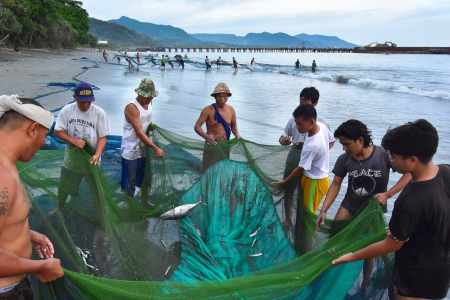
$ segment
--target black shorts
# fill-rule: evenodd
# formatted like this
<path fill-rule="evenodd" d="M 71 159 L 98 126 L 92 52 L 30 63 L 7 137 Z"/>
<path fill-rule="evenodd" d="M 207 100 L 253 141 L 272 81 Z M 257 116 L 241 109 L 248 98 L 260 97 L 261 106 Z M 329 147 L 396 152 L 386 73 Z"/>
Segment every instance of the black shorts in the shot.
<path fill-rule="evenodd" d="M 11 290 L 3 293 L 0 293 L 0 300 L 31 300 L 34 298 L 33 295 L 33 291 L 29 280 L 27 276 L 22 281 Z"/>
<path fill-rule="evenodd" d="M 355 199 L 351 198 L 344 198 L 344 199 L 341 204 L 351 215 L 355 215 L 357 211 L 361 208 L 362 204 L 371 199 L 362 199 L 362 201 L 359 201 Z M 381 207 L 383 212 L 386 213 L 387 213 L 387 203 L 383 205 L 381 205 Z"/>
<path fill-rule="evenodd" d="M 397 261 L 394 266 L 394 284 L 397 288 L 398 294 L 402 296 L 409 297 L 432 299 L 440 299 L 445 298 L 450 287 L 450 268 L 446 264 L 439 269 L 429 270 L 420 270 L 408 268 L 408 266 L 398 266 Z"/>

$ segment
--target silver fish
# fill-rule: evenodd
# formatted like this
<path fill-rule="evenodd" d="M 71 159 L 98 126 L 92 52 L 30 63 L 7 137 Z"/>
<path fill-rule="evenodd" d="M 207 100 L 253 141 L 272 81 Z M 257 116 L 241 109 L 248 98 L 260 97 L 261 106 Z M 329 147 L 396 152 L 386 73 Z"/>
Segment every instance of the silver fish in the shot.
<path fill-rule="evenodd" d="M 249 237 L 252 237 L 256 235 L 259 231 L 261 227 L 257 227 L 259 228 L 254 232 L 252 234 L 251 233 Z"/>
<path fill-rule="evenodd" d="M 248 256 L 250 257 L 257 257 L 262 255 L 262 253 L 255 253 L 257 254 L 252 254 Z"/>
<path fill-rule="evenodd" d="M 197 205 L 201 203 L 201 201 L 197 202 L 199 203 L 191 204 L 187 204 L 179 206 L 176 207 L 164 213 L 160 216 L 161 219 L 166 220 L 174 220 L 179 219 L 189 214 Z"/>
<path fill-rule="evenodd" d="M 166 277 L 168 273 L 171 267 L 172 266 L 169 266 L 165 273 L 165 275 Z"/>
<path fill-rule="evenodd" d="M 253 249 L 254 246 L 257 240 L 256 238 L 252 243 L 251 249 Z"/>
<path fill-rule="evenodd" d="M 83 250 L 76 246 L 76 250 L 77 252 L 81 257 L 85 265 L 86 266 L 93 269 L 98 271 L 98 269 L 91 265 L 87 263 L 86 258 L 88 258 L 90 255 L 90 251 L 88 250 Z"/>
<path fill-rule="evenodd" d="M 167 248 L 167 247 L 163 240 L 161 239 L 160 241 L 165 248 Z"/>
<path fill-rule="evenodd" d="M 201 238 L 202 236 L 200 230 L 196 227 L 195 226 L 197 233 L 198 233 Z"/>

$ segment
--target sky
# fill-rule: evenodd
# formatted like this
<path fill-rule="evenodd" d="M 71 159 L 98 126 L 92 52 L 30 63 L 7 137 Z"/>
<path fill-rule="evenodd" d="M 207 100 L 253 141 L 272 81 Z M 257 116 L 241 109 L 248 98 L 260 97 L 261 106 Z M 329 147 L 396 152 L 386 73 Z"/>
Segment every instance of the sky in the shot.
<path fill-rule="evenodd" d="M 313 0 L 309 1 L 299 0 L 181 0 L 174 1 L 154 0 L 110 0 L 106 2 L 95 0 L 81 0 L 90 17 L 106 21 L 126 16 L 139 21 L 178 27 L 189 33 L 224 33 L 244 36 L 248 33 L 257 33 L 266 32 L 275 33 L 282 32 L 292 35 L 304 33 L 336 36 L 346 41 L 360 45 L 366 45 L 372 42 L 383 43 L 387 41 L 395 42 L 398 46 L 429 46 L 450 47 L 450 0 L 379 0 L 375 1 L 361 0 Z"/>

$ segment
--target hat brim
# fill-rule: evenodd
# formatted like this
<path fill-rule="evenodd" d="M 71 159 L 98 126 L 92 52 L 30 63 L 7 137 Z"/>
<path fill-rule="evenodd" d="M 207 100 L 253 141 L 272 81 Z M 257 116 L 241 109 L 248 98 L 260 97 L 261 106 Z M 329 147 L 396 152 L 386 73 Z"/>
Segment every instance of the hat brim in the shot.
<path fill-rule="evenodd" d="M 79 102 L 86 102 L 91 101 L 89 102 L 95 101 L 95 97 L 93 95 L 91 96 L 86 96 L 80 97 L 82 96 L 76 96 L 76 100 Z"/>
<path fill-rule="evenodd" d="M 224 93 L 228 95 L 230 98 L 232 95 L 232 93 L 228 92 L 215 92 L 217 93 L 212 93 L 211 96 L 214 97 L 215 97 L 215 95 Z"/>
<path fill-rule="evenodd" d="M 147 98 L 152 97 L 157 97 L 158 95 L 158 91 L 155 90 L 154 92 L 146 92 L 138 88 L 136 88 L 135 91 L 137 93 L 143 97 Z"/>

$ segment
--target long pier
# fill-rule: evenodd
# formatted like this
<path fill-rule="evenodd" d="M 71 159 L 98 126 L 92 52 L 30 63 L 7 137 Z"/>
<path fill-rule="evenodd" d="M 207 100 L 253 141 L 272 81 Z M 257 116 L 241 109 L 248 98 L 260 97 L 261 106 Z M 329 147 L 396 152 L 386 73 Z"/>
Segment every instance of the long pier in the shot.
<path fill-rule="evenodd" d="M 385 53 L 400 54 L 404 53 L 415 54 L 450 54 L 450 47 L 366 47 L 344 48 L 319 48 L 285 47 L 205 47 L 132 47 L 120 49 L 125 51 L 154 52 L 173 52 L 177 53 L 190 52 L 207 52 L 205 53 L 214 52 L 248 52 L 252 53 L 265 52 L 290 53 Z"/>
<path fill-rule="evenodd" d="M 311 48 L 289 47 L 222 47 L 181 47 L 137 47 L 134 51 L 140 51 L 144 52 L 148 51 L 155 52 L 207 52 L 286 52 L 284 53 L 293 52 L 326 52 L 345 53 L 349 53 L 353 51 L 353 48 Z M 126 48 L 131 51 L 132 51 L 132 48 Z"/>

